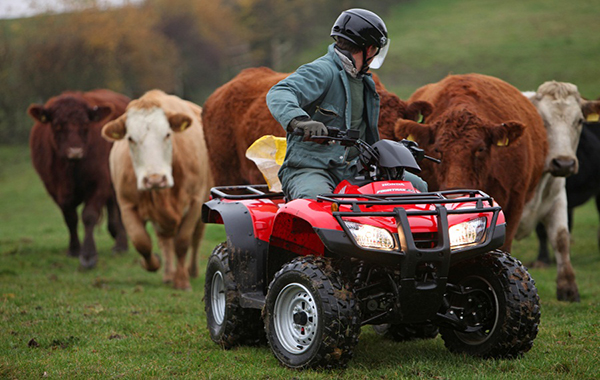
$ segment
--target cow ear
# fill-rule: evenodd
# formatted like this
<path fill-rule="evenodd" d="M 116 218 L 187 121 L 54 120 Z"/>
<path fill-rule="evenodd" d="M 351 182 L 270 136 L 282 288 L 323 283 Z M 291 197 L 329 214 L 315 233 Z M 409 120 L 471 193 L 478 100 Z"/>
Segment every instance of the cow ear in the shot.
<path fill-rule="evenodd" d="M 582 100 L 581 105 L 582 110 L 584 117 L 587 122 L 596 122 L 596 123 L 600 121 L 600 100 L 590 101 L 586 100 Z"/>
<path fill-rule="evenodd" d="M 180 132 L 185 130 L 191 126 L 192 122 L 191 118 L 188 116 L 184 114 L 179 113 L 177 114 L 173 114 L 168 116 L 169 123 L 171 127 L 172 130 L 176 132 Z"/>
<path fill-rule="evenodd" d="M 89 119 L 93 122 L 99 122 L 105 119 L 112 114 L 113 110 L 114 109 L 110 106 L 96 106 L 88 109 L 88 115 Z"/>
<path fill-rule="evenodd" d="M 491 140 L 491 144 L 501 147 L 506 147 L 515 142 L 520 138 L 525 128 L 523 124 L 519 122 L 514 121 L 510 121 L 505 123 L 488 128 L 489 136 Z"/>
<path fill-rule="evenodd" d="M 418 123 L 424 123 L 425 119 L 432 113 L 433 107 L 431 103 L 424 101 L 416 101 L 409 104 L 407 108 L 406 113 L 404 118 L 415 121 Z"/>
<path fill-rule="evenodd" d="M 527 91 L 526 92 L 522 92 L 522 95 L 529 99 L 534 105 L 541 100 L 541 98 L 536 91 Z"/>
<path fill-rule="evenodd" d="M 31 104 L 33 105 L 30 105 L 27 111 L 30 116 L 36 121 L 40 122 L 41 123 L 47 123 L 51 121 L 51 117 L 50 112 L 43 107 L 43 105 L 35 104 Z"/>
<path fill-rule="evenodd" d="M 397 140 L 406 139 L 413 141 L 416 141 L 421 147 L 425 147 L 433 143 L 434 131 L 433 126 L 426 124 L 421 124 L 411 120 L 402 119 L 398 119 L 395 126 L 394 133 Z"/>
<path fill-rule="evenodd" d="M 118 118 L 105 124 L 102 129 L 102 134 L 103 138 L 109 141 L 115 141 L 120 140 L 124 138 L 127 132 L 125 123 L 126 119 L 126 115 L 123 115 Z"/>

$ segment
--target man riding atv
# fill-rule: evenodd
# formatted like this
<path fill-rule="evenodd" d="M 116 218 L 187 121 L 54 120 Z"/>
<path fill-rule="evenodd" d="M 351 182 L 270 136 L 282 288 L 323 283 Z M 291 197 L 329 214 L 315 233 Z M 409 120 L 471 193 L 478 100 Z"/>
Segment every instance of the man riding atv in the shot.
<path fill-rule="evenodd" d="M 267 104 L 272 114 L 288 133 L 286 157 L 278 174 L 282 184 L 282 189 L 288 199 L 315 198 L 318 194 L 329 193 L 344 179 L 356 177 L 357 171 L 357 149 L 347 150 L 338 143 L 322 144 L 308 140 L 312 135 L 327 136 L 327 127 L 358 130 L 360 138 L 371 145 L 380 139 L 377 127 L 379 115 L 379 97 L 368 69 L 379 69 L 385 58 L 390 44 L 386 27 L 382 19 L 373 12 L 362 9 L 350 9 L 341 13 L 332 28 L 331 35 L 335 41 L 324 56 L 299 68 L 292 74 L 271 88 L 267 96 Z M 405 178 L 421 191 L 427 191 L 427 184 L 414 174 L 406 172 Z M 301 137 L 292 133 L 295 129 L 304 131 Z"/>

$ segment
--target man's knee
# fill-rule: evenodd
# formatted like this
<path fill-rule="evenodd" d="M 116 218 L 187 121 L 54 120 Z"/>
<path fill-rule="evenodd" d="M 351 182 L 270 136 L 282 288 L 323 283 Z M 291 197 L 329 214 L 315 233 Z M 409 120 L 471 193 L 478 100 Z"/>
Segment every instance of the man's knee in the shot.
<path fill-rule="evenodd" d="M 428 184 L 422 179 L 418 176 L 414 174 L 407 171 L 405 171 L 404 179 L 407 181 L 411 182 L 414 188 L 415 188 L 421 192 L 427 192 L 428 190 Z"/>

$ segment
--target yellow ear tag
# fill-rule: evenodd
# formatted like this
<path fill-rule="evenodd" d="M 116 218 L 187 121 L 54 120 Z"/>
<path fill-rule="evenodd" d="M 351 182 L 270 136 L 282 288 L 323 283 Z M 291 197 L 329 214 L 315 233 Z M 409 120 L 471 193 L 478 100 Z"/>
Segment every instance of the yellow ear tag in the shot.
<path fill-rule="evenodd" d="M 116 139 L 120 138 L 120 134 L 116 132 L 113 132 L 112 135 L 112 137 Z"/>
<path fill-rule="evenodd" d="M 419 112 L 416 122 L 418 123 L 422 123 L 424 119 L 423 115 L 420 113 Z"/>
<path fill-rule="evenodd" d="M 598 122 L 600 119 L 600 115 L 597 113 L 593 113 L 588 115 L 586 121 L 591 122 Z"/>
<path fill-rule="evenodd" d="M 412 134 L 410 135 L 405 139 L 411 141 L 415 141 L 414 137 Z"/>
<path fill-rule="evenodd" d="M 181 125 L 180 127 L 182 132 L 184 130 L 188 127 L 189 123 L 186 121 L 184 121 Z"/>
<path fill-rule="evenodd" d="M 504 139 L 506 140 L 500 141 L 497 142 L 497 146 L 502 147 L 508 146 L 509 144 L 509 139 L 507 138 Z"/>
<path fill-rule="evenodd" d="M 46 123 L 47 119 L 45 115 L 43 115 L 40 117 L 40 121 L 43 123 Z"/>

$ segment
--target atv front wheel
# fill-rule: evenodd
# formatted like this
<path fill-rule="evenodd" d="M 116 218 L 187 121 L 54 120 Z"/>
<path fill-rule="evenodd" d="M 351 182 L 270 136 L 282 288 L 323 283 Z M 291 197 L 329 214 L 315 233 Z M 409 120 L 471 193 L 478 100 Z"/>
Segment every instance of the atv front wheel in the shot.
<path fill-rule="evenodd" d="M 496 250 L 458 264 L 451 268 L 449 282 L 459 287 L 461 291 L 449 291 L 450 313 L 456 315 L 472 332 L 462 332 L 446 327 L 440 329 L 440 333 L 448 349 L 453 352 L 491 358 L 510 358 L 517 357 L 530 350 L 537 334 L 540 317 L 540 309 L 538 293 L 534 281 L 520 261 L 513 258 L 507 253 Z"/>
<path fill-rule="evenodd" d="M 274 354 L 281 363 L 290 368 L 343 367 L 352 358 L 354 348 L 358 342 L 360 327 L 359 313 L 353 292 L 345 288 L 339 273 L 333 269 L 328 259 L 309 256 L 298 258 L 285 265 L 275 276 L 269 287 L 264 314 L 265 326 L 268 341 Z"/>
<path fill-rule="evenodd" d="M 222 243 L 216 247 L 208 260 L 205 283 L 205 309 L 207 317 L 207 323 L 211 338 L 214 342 L 227 349 L 240 344 L 256 344 L 264 339 L 264 330 L 259 309 L 244 309 L 239 305 L 240 295 L 233 275 L 229 266 L 229 255 L 226 243 Z"/>

